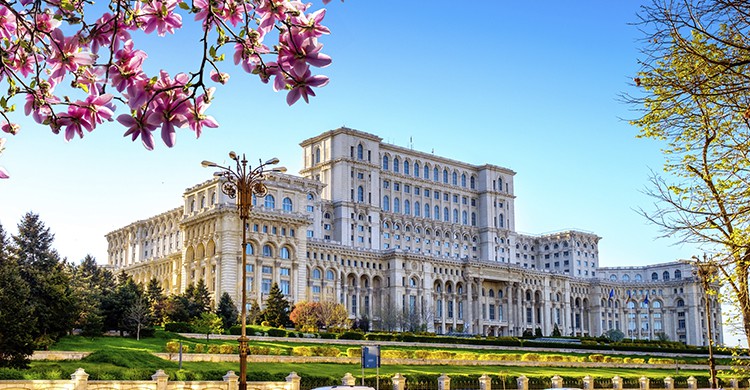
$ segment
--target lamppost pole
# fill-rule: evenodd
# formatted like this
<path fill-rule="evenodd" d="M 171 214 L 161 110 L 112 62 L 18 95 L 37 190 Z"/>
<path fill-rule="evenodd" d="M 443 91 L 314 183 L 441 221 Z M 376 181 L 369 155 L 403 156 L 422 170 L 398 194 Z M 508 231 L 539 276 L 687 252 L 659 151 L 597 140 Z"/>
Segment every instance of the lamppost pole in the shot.
<path fill-rule="evenodd" d="M 230 152 L 228 157 L 235 162 L 234 170 L 231 165 L 225 167 L 205 160 L 200 164 L 204 167 L 212 167 L 220 170 L 213 174 L 224 181 L 220 190 L 232 199 L 237 198 L 237 208 L 241 222 L 242 240 L 242 270 L 241 293 L 241 335 L 238 339 L 239 345 L 240 371 L 239 390 L 247 390 L 247 368 L 248 338 L 246 334 L 247 300 L 247 230 L 249 216 L 252 206 L 252 200 L 254 193 L 264 197 L 268 190 L 263 182 L 266 178 L 267 172 L 265 168 L 271 165 L 278 164 L 279 160 L 274 158 L 258 165 L 254 168 L 248 166 L 244 153 L 240 158 L 235 152 Z M 269 171 L 283 173 L 287 169 L 283 167 L 276 167 Z"/>
<path fill-rule="evenodd" d="M 697 256 L 693 256 L 695 268 L 692 273 L 697 276 L 700 280 L 703 291 L 703 297 L 705 301 L 705 307 L 707 327 L 708 337 L 709 363 L 710 378 L 711 382 L 710 384 L 712 389 L 718 389 L 717 377 L 713 349 L 712 319 L 711 312 L 711 306 L 708 297 L 711 286 L 710 284 L 716 272 L 716 265 L 704 254 L 702 262 Z"/>

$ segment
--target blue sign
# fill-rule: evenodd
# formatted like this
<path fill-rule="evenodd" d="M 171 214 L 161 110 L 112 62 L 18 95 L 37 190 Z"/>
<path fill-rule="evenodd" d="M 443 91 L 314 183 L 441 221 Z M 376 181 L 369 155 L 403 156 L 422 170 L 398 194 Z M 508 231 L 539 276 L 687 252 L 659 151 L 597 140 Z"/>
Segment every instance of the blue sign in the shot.
<path fill-rule="evenodd" d="M 380 367 L 380 346 L 362 346 L 362 355 L 361 360 L 362 368 L 376 368 Z"/>

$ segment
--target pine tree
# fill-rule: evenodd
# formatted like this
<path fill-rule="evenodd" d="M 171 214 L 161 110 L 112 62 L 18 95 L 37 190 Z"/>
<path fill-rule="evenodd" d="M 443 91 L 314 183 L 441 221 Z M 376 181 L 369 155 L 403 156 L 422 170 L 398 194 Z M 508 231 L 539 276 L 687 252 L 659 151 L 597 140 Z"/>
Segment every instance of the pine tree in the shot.
<path fill-rule="evenodd" d="M 263 313 L 257 301 L 253 300 L 250 307 L 249 311 L 247 314 L 247 324 L 253 324 L 258 325 L 263 319 Z"/>
<path fill-rule="evenodd" d="M 263 312 L 263 317 L 264 321 L 268 321 L 272 327 L 285 326 L 289 323 L 289 303 L 281 292 L 281 291 L 277 283 L 273 283 L 270 292 L 266 301 L 266 307 Z"/>
<path fill-rule="evenodd" d="M 37 321 L 33 333 L 38 348 L 46 348 L 59 337 L 65 334 L 73 328 L 76 312 L 70 308 L 74 307 L 73 292 L 70 286 L 71 277 L 68 269 L 60 259 L 58 254 L 52 247 L 54 236 L 37 215 L 30 212 L 25 214 L 18 226 L 18 234 L 12 237 L 14 245 L 13 254 L 17 260 L 20 267 L 22 277 L 31 289 L 28 295 L 28 303 Z"/>
<path fill-rule="evenodd" d="M 166 298 L 162 288 L 156 278 L 152 278 L 149 282 L 146 289 L 146 296 L 150 310 L 150 315 L 153 321 L 158 324 L 162 324 L 164 321 L 166 305 Z"/>
<path fill-rule="evenodd" d="M 72 270 L 73 278 L 72 282 L 77 309 L 76 314 L 75 327 L 81 329 L 82 334 L 91 336 L 103 334 L 104 329 L 105 318 L 102 309 L 102 305 L 106 295 L 110 294 L 113 290 L 115 285 L 112 273 L 98 265 L 94 257 L 87 255 L 78 266 Z"/>
<path fill-rule="evenodd" d="M 228 293 L 224 292 L 221 296 L 216 313 L 219 318 L 221 318 L 223 327 L 224 329 L 228 329 L 237 323 L 239 313 L 236 306 Z"/>
<path fill-rule="evenodd" d="M 8 241 L 1 224 L 0 226 L 0 309 L 0 358 L 0 367 L 27 368 L 30 361 L 29 356 L 34 352 L 34 336 L 33 331 L 36 326 L 36 320 L 33 315 L 32 307 L 27 303 L 30 296 L 30 287 L 22 277 L 20 272 L 20 268 L 16 260 L 10 256 Z"/>

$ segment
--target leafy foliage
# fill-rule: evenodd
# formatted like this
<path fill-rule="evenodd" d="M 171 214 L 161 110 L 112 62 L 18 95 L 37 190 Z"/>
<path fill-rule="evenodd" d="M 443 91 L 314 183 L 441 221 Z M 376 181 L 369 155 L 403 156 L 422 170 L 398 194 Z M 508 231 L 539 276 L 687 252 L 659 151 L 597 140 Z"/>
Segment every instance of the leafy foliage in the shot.
<path fill-rule="evenodd" d="M 225 291 L 221 296 L 219 302 L 216 313 L 222 322 L 222 326 L 224 329 L 228 329 L 237 324 L 238 320 L 239 312 L 230 295 Z"/>

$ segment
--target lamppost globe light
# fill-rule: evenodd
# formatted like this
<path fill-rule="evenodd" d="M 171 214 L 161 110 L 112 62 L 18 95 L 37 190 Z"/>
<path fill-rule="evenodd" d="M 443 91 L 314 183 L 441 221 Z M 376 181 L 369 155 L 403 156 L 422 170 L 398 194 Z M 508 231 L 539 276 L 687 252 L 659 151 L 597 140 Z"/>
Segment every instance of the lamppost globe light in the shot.
<path fill-rule="evenodd" d="M 284 173 L 288 170 L 287 169 L 286 167 L 276 167 L 278 168 L 274 168 L 270 171 L 274 172 L 279 173 Z"/>
<path fill-rule="evenodd" d="M 201 163 L 202 167 L 216 167 L 219 166 L 215 163 L 207 160 L 203 160 Z"/>
<path fill-rule="evenodd" d="M 230 151 L 229 154 L 230 159 L 237 161 L 235 160 L 237 160 L 237 156 L 235 152 L 234 151 Z"/>
<path fill-rule="evenodd" d="M 279 163 L 279 159 L 277 158 L 273 158 L 268 160 L 263 164 L 266 165 L 274 165 Z"/>

